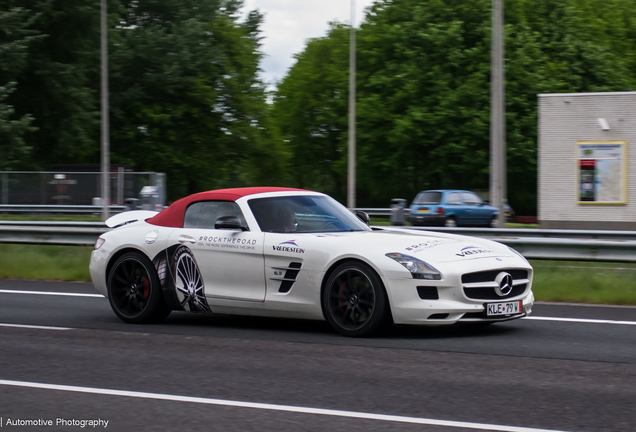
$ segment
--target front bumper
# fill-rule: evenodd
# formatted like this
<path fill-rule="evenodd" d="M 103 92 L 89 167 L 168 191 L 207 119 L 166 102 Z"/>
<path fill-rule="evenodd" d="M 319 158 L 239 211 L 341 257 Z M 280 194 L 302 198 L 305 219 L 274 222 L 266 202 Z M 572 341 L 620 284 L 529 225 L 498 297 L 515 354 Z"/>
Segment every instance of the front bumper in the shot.
<path fill-rule="evenodd" d="M 443 226 L 445 222 L 446 218 L 444 215 L 430 214 L 418 214 L 416 213 L 409 216 L 409 220 L 412 224 L 416 225 L 437 226 Z"/>
<path fill-rule="evenodd" d="M 106 297 L 108 297 L 108 293 L 106 281 L 106 270 L 108 254 L 107 252 L 100 249 L 92 252 L 89 266 L 89 270 L 95 290 Z"/>
<path fill-rule="evenodd" d="M 530 314 L 534 303 L 534 296 L 530 286 L 520 295 L 498 299 L 481 300 L 467 298 L 461 284 L 449 284 L 444 281 L 434 281 L 439 283 L 434 286 L 431 282 L 411 279 L 390 279 L 385 282 L 395 324 L 435 325 L 448 325 L 460 322 L 495 322 L 521 318 Z M 522 313 L 492 317 L 487 317 L 484 311 L 486 303 L 501 302 L 510 302 L 513 301 L 522 301 Z M 437 289 L 439 299 L 422 299 L 418 293 L 418 286 Z"/>

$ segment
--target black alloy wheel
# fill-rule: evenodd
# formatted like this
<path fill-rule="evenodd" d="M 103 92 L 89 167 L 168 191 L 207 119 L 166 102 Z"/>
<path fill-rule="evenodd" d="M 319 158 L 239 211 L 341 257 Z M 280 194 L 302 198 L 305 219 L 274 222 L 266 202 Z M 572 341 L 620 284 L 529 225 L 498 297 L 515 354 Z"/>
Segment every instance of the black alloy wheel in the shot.
<path fill-rule="evenodd" d="M 366 264 L 351 261 L 341 264 L 333 271 L 327 280 L 323 294 L 323 309 L 326 319 L 337 331 L 346 336 L 359 337 L 371 336 L 381 329 L 389 317 L 389 310 L 387 297 L 382 282 L 377 274 Z"/>
<path fill-rule="evenodd" d="M 160 284 L 155 267 L 145 255 L 137 252 L 129 252 L 118 258 L 112 267 L 108 277 L 108 291 L 110 304 L 117 316 L 124 321 L 130 323 L 147 323 L 160 321 L 169 315 L 170 311 L 165 304 Z"/>

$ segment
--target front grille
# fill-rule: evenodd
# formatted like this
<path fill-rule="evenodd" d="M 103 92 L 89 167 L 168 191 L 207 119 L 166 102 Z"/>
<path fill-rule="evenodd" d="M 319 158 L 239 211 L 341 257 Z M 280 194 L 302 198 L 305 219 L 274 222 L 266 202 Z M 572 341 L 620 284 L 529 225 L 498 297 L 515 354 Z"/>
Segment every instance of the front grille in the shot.
<path fill-rule="evenodd" d="M 521 295 L 526 291 L 529 282 L 528 278 L 529 272 L 523 269 L 501 269 L 499 270 L 491 270 L 465 274 L 461 277 L 464 293 L 468 299 L 485 300 L 498 300 L 516 297 Z M 499 295 L 496 290 L 497 286 L 495 281 L 497 277 L 502 271 L 511 275 L 513 279 L 513 286 L 510 292 L 504 296 Z"/>
<path fill-rule="evenodd" d="M 514 286 L 510 293 L 506 296 L 500 296 L 495 292 L 494 288 L 464 288 L 464 292 L 468 298 L 472 299 L 485 300 L 496 300 L 509 298 L 518 296 L 523 294 L 526 288 L 527 284 L 522 285 Z"/>
<path fill-rule="evenodd" d="M 512 276 L 514 280 L 521 279 L 527 279 L 528 275 L 528 270 L 512 269 L 505 269 L 503 270 L 495 270 L 470 273 L 462 275 L 462 283 L 472 283 L 489 282 L 494 281 L 496 277 L 499 273 L 503 271 L 508 273 Z"/>

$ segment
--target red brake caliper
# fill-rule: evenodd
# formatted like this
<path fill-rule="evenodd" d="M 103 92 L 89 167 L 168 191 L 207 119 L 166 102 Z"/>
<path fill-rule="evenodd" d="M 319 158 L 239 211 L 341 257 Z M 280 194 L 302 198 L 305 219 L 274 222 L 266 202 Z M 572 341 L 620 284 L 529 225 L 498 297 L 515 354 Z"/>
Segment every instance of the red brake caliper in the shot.
<path fill-rule="evenodd" d="M 144 288 L 143 295 L 144 293 L 144 298 L 148 298 L 150 293 L 150 283 L 148 278 L 144 278 L 143 281 Z"/>
<path fill-rule="evenodd" d="M 345 293 L 346 282 L 344 282 L 340 285 L 339 290 L 338 307 L 341 312 L 344 312 L 345 305 L 347 301 L 345 298 L 344 291 Z"/>

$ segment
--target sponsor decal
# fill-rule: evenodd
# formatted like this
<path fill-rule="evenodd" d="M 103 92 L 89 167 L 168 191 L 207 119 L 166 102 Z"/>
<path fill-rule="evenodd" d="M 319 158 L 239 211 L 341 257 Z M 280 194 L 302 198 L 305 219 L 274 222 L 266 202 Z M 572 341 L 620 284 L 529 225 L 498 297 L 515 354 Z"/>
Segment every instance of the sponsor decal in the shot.
<path fill-rule="evenodd" d="M 282 252 L 301 253 L 305 253 L 305 250 L 299 247 L 298 246 L 295 242 L 295 240 L 290 240 L 283 242 L 278 245 L 274 245 L 272 246 L 274 251 Z M 286 246 L 289 245 L 291 246 Z"/>
<path fill-rule="evenodd" d="M 418 252 L 440 245 L 455 242 L 455 240 L 441 239 L 432 239 L 407 247 L 406 251 L 414 252 Z"/>
<path fill-rule="evenodd" d="M 150 232 L 145 236 L 145 242 L 148 244 L 153 244 L 157 239 L 159 235 L 159 232 L 156 230 L 154 230 Z"/>
<path fill-rule="evenodd" d="M 462 257 L 474 255 L 495 253 L 495 251 L 488 249 L 473 246 L 469 246 L 462 249 L 461 249 L 460 253 L 458 253 L 455 255 Z"/>
<path fill-rule="evenodd" d="M 231 249 L 254 250 L 257 243 L 257 239 L 231 237 L 213 236 L 199 236 L 198 245 L 204 247 Z"/>

